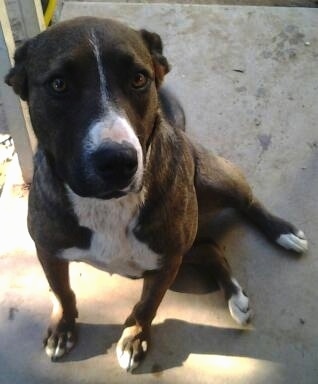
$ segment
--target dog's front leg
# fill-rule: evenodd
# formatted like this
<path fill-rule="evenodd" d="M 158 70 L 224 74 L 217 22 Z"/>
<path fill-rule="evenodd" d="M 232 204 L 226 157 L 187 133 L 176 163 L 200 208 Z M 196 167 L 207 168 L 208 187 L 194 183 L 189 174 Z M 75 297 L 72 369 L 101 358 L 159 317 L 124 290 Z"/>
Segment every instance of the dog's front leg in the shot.
<path fill-rule="evenodd" d="M 69 263 L 54 257 L 45 250 L 37 248 L 37 254 L 47 278 L 52 292 L 53 307 L 49 325 L 46 336 L 44 338 L 43 343 L 47 354 L 52 360 L 56 360 L 73 348 L 76 342 L 76 336 L 75 319 L 77 318 L 78 314 L 76 307 L 76 302 L 74 292 L 71 290 L 69 280 Z"/>
<path fill-rule="evenodd" d="M 181 262 L 181 257 L 178 257 L 171 263 L 158 271 L 146 273 L 144 277 L 143 288 L 140 301 L 136 304 L 132 312 L 125 322 L 122 336 L 118 342 L 116 350 L 118 361 L 121 367 L 128 371 L 132 371 L 138 366 L 148 350 L 150 338 L 150 331 L 151 323 L 156 314 L 158 307 L 162 300 L 167 290 L 173 282 L 179 269 Z"/>

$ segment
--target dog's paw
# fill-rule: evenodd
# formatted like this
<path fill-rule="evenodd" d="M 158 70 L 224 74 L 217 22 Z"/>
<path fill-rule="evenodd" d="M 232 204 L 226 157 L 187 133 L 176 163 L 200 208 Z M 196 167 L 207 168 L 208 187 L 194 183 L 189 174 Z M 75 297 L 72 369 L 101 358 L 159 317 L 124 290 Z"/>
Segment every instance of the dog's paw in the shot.
<path fill-rule="evenodd" d="M 52 361 L 56 361 L 70 351 L 75 345 L 77 339 L 76 334 L 75 324 L 68 325 L 64 324 L 60 327 L 54 327 L 50 326 L 47 332 L 47 334 L 43 341 L 43 346 L 44 344 L 46 354 L 50 357 Z"/>
<path fill-rule="evenodd" d="M 304 234 L 301 230 L 299 230 L 295 233 L 290 233 L 282 234 L 278 237 L 276 241 L 279 245 L 288 250 L 292 250 L 299 253 L 302 253 L 308 250 L 308 243 L 306 238 Z"/>
<path fill-rule="evenodd" d="M 249 307 L 249 300 L 236 280 L 232 279 L 233 283 L 237 286 L 237 293 L 233 294 L 230 298 L 228 302 L 229 310 L 233 319 L 238 323 L 241 325 L 246 325 L 250 321 L 252 316 L 252 312 L 250 308 Z"/>
<path fill-rule="evenodd" d="M 147 351 L 149 341 L 145 334 L 140 326 L 135 325 L 130 327 L 125 328 L 120 339 L 117 344 L 116 351 L 117 357 L 120 367 L 129 372 L 133 371 L 140 363 L 144 357 Z"/>

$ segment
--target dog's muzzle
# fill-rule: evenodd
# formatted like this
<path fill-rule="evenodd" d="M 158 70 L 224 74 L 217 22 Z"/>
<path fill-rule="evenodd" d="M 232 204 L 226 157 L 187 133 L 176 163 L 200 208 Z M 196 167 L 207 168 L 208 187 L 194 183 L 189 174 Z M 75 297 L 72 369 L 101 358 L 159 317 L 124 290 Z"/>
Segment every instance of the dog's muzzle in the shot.
<path fill-rule="evenodd" d="M 69 187 L 77 194 L 82 197 L 88 197 L 104 199 L 109 199 L 121 197 L 129 193 L 137 193 L 142 189 L 144 165 L 143 167 L 143 151 L 139 140 L 134 130 L 127 119 L 114 113 L 102 119 L 93 122 L 74 153 L 63 174 L 63 178 Z"/>
<path fill-rule="evenodd" d="M 138 157 L 136 148 L 131 144 L 125 141 L 120 143 L 110 140 L 106 140 L 91 154 L 93 167 L 96 173 L 104 182 L 108 187 L 110 191 L 116 192 L 119 196 L 125 193 L 125 189 L 132 183 L 138 167 Z"/>

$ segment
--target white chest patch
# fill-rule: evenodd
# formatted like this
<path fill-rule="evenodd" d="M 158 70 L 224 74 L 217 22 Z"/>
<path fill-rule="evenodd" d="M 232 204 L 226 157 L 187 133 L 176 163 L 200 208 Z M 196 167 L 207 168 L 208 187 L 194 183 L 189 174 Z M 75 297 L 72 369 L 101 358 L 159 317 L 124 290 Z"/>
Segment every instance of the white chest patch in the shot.
<path fill-rule="evenodd" d="M 144 271 L 159 269 L 160 265 L 160 256 L 151 250 L 146 244 L 139 241 L 134 235 L 133 230 L 142 200 L 142 194 L 130 194 L 124 197 L 118 199 L 102 200 L 91 198 L 83 198 L 70 191 L 69 196 L 71 200 L 80 225 L 89 228 L 93 233 L 91 241 L 90 248 L 85 250 L 75 247 L 62 250 L 58 257 L 71 261 L 82 261 L 109 272 L 131 277 L 141 277 Z"/>

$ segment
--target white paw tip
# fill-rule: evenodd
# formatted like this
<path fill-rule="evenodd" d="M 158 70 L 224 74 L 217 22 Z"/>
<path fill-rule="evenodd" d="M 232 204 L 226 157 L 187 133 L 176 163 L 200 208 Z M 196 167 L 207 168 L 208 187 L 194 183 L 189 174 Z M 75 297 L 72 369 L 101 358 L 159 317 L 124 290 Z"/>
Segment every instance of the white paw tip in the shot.
<path fill-rule="evenodd" d="M 248 298 L 245 296 L 246 299 L 242 300 L 243 293 L 238 293 L 240 294 L 234 295 L 232 296 L 228 303 L 229 309 L 232 317 L 235 321 L 241 325 L 245 325 L 250 321 L 252 313 L 248 305 Z"/>
<path fill-rule="evenodd" d="M 302 253 L 308 250 L 308 243 L 303 232 L 299 230 L 296 235 L 292 233 L 279 235 L 281 236 L 275 241 L 280 245 L 286 249 L 296 251 L 294 252 Z"/>
<path fill-rule="evenodd" d="M 297 234 L 297 238 L 298 237 L 302 239 L 306 240 L 306 238 L 304 232 L 302 230 L 298 230 Z"/>
<path fill-rule="evenodd" d="M 122 346 L 120 346 L 116 348 L 116 352 L 119 365 L 121 368 L 129 372 L 132 372 L 139 364 L 139 362 L 134 359 L 133 351 L 127 350 L 122 350 Z"/>
<path fill-rule="evenodd" d="M 68 331 L 67 335 L 67 339 L 65 344 L 63 341 L 63 337 L 61 336 L 58 341 L 57 345 L 54 346 L 50 345 L 46 345 L 45 350 L 46 354 L 53 360 L 55 360 L 61 357 L 71 350 L 74 346 L 75 345 L 75 341 L 72 333 Z"/>
<path fill-rule="evenodd" d="M 235 321 L 241 325 L 245 325 L 250 321 L 252 314 L 252 312 L 249 307 L 249 301 L 248 297 L 244 294 L 242 289 L 239 284 L 235 279 L 232 279 L 232 282 L 236 285 L 238 289 L 237 293 L 232 295 L 228 302 L 229 309 L 232 317 Z"/>
<path fill-rule="evenodd" d="M 54 349 L 49 347 L 50 346 L 46 346 L 45 349 L 45 353 L 46 351 L 47 356 L 52 357 L 54 353 Z"/>
<path fill-rule="evenodd" d="M 148 346 L 146 341 L 144 340 L 143 342 L 142 340 L 141 347 L 144 353 L 148 352 L 147 351 Z"/>
<path fill-rule="evenodd" d="M 148 348 L 148 344 L 146 340 L 142 340 L 140 344 L 140 349 L 136 348 L 136 344 L 134 347 L 130 339 L 137 335 L 140 331 L 140 327 L 134 326 L 126 327 L 123 332 L 121 337 L 117 344 L 116 349 L 116 353 L 119 365 L 123 369 L 131 373 L 135 368 L 137 368 L 140 363 L 140 359 L 135 359 L 141 352 L 146 353 Z"/>
<path fill-rule="evenodd" d="M 45 351 L 48 356 L 53 360 L 57 359 L 63 356 L 65 353 L 66 352 L 65 349 L 58 346 L 54 348 L 52 348 L 48 346 L 46 346 Z"/>
<path fill-rule="evenodd" d="M 131 358 L 131 353 L 128 351 L 122 351 L 121 348 L 117 348 L 117 350 L 116 350 L 118 362 L 121 368 L 125 370 L 130 370 Z"/>

